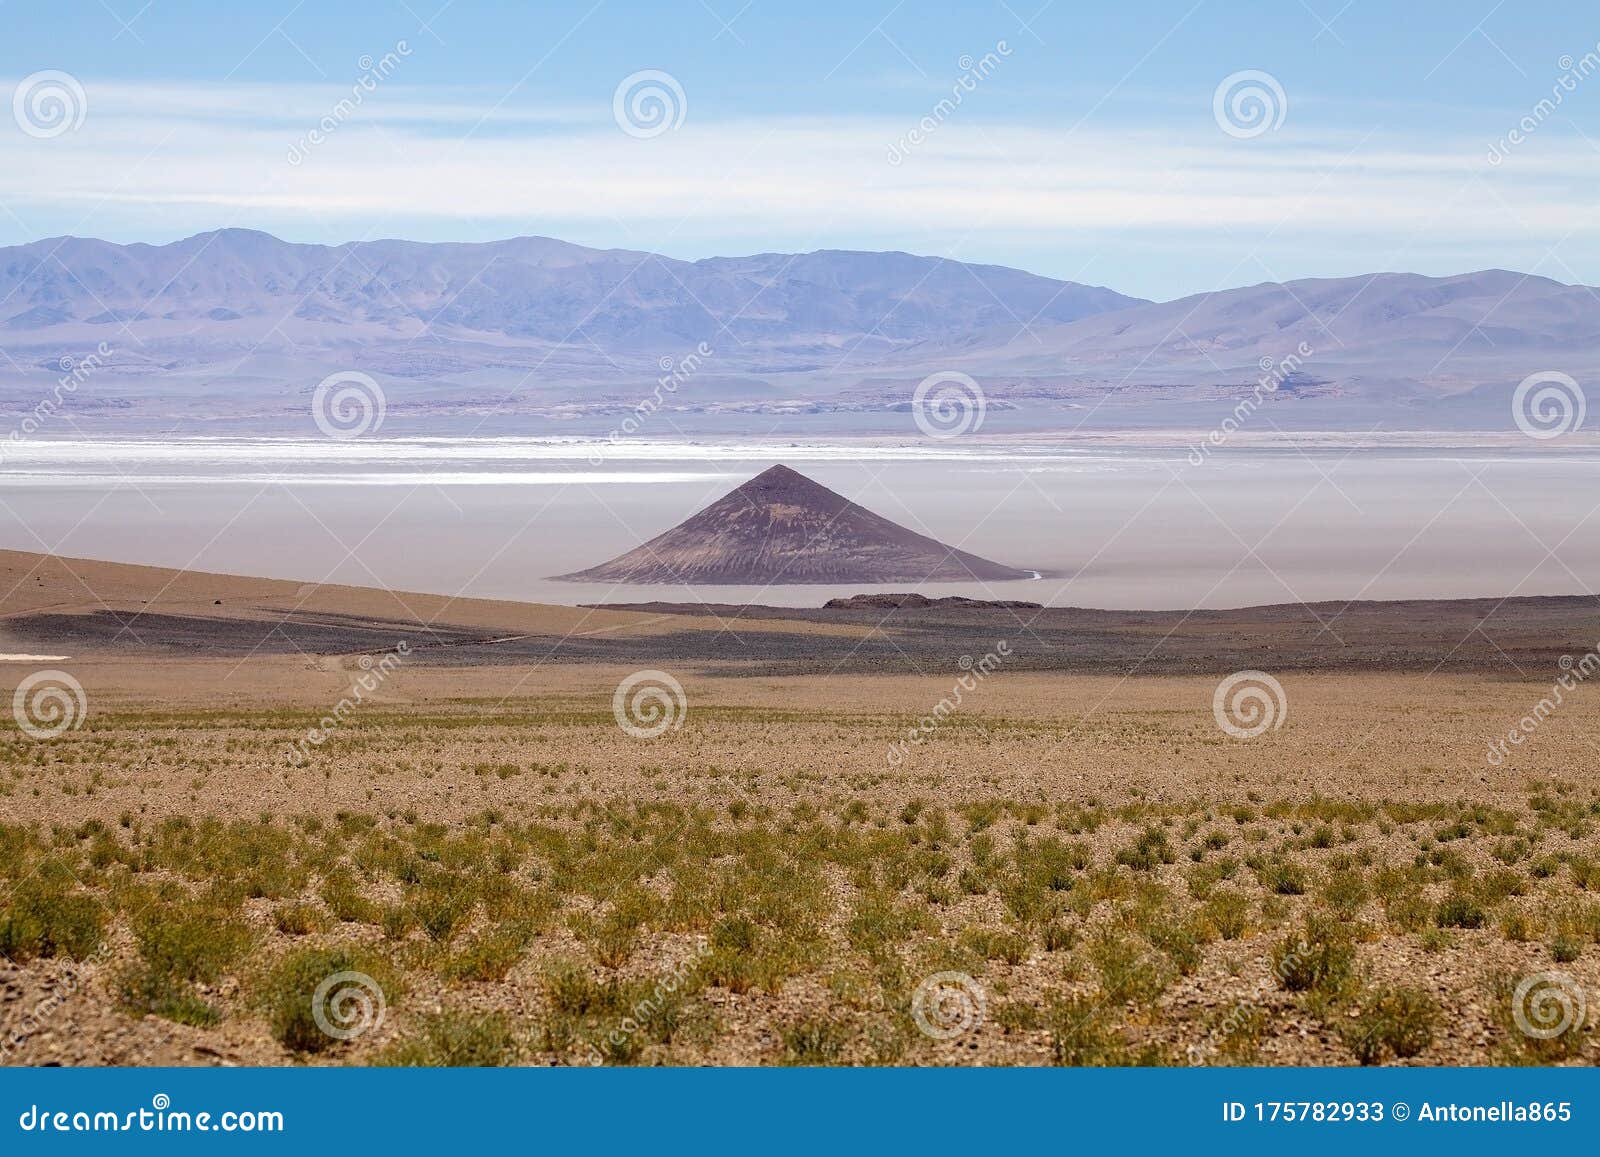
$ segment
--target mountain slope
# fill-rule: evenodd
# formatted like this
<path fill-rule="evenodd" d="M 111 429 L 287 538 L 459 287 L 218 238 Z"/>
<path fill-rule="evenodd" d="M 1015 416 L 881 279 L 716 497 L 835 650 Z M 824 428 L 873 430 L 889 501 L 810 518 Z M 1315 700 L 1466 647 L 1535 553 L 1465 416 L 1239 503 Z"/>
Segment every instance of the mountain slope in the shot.
<path fill-rule="evenodd" d="M 1600 296 L 1590 287 L 1565 285 L 1546 278 L 1495 270 L 1438 278 L 1399 273 L 1261 284 L 1143 306 L 1040 330 L 1047 347 L 1086 358 L 1112 359 L 1134 353 L 1162 364 L 1185 363 L 1208 356 L 1253 361 L 1260 356 L 1282 356 L 1302 342 L 1324 355 L 1337 357 L 1345 350 L 1375 357 L 1416 348 L 1434 352 L 1435 358 L 1460 344 L 1476 341 L 1483 348 L 1591 349 L 1600 338 Z"/>
<path fill-rule="evenodd" d="M 1032 578 L 1032 572 L 1011 568 L 947 546 L 883 518 L 789 468 L 777 464 L 663 534 L 606 563 L 559 578 L 575 581 L 646 584 L 679 583 L 720 585 L 982 581 Z"/>
<path fill-rule="evenodd" d="M 314 384 L 335 370 L 360 370 L 382 383 L 392 430 L 559 430 L 591 438 L 617 430 L 649 398 L 652 436 L 743 427 L 766 433 L 776 420 L 912 435 L 907 415 L 917 383 L 934 372 L 962 371 L 981 383 L 993 430 L 1137 426 L 1209 429 L 1272 368 L 1295 359 L 1270 399 L 1273 424 L 1302 427 L 1509 429 L 1511 392 L 1528 374 L 1557 369 L 1584 383 L 1600 379 L 1600 290 L 1499 269 L 1438 278 L 1402 273 L 1258 284 L 1158 303 L 1010 269 L 906 254 L 830 250 L 684 261 L 636 251 L 592 249 L 541 236 L 470 245 L 386 240 L 331 246 L 290 244 L 263 233 L 231 228 L 156 247 L 63 237 L 0 251 L 0 413 L 28 414 L 62 371 L 105 343 L 92 380 L 71 397 L 74 419 L 109 432 L 233 423 L 246 429 L 307 430 Z"/>
<path fill-rule="evenodd" d="M 688 262 L 636 251 L 590 249 L 547 238 L 525 237 L 483 244 L 431 243 L 386 240 L 331 246 L 292 244 L 255 231 L 228 229 L 157 247 L 63 237 L 0 250 L 0 330 L 42 340 L 94 334 L 112 340 L 126 324 L 135 340 L 203 361 L 208 350 L 266 338 L 275 345 L 303 348 L 346 342 L 590 343 L 612 357 L 690 349 L 703 340 L 719 349 L 752 344 L 764 350 L 819 351 L 863 343 L 874 349 L 976 333 L 1025 320 L 1060 322 L 1140 302 L 1117 293 L 1005 269 L 908 255 L 834 251 Z"/>

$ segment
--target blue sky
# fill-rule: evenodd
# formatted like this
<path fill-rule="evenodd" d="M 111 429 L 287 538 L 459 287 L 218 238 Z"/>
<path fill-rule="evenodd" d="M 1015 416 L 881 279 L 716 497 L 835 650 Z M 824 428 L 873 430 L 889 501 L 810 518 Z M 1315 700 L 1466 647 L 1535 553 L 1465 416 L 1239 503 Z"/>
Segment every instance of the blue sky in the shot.
<path fill-rule="evenodd" d="M 822 247 L 900 249 L 1008 264 L 1158 298 L 1253 282 L 1400 268 L 1440 274 L 1499 265 L 1600 284 L 1600 218 L 1593 193 L 1600 170 L 1600 72 L 1586 76 L 1582 58 L 1600 61 L 1600 17 L 1591 4 L 1389 3 L 1361 0 L 1093 5 L 1023 0 L 958 4 L 695 2 L 530 4 L 421 0 L 330 5 L 111 0 L 49 5 L 1 3 L 0 79 L 7 94 L 46 69 L 68 74 L 82 92 L 81 124 L 56 136 L 0 119 L 0 244 L 67 233 L 159 242 L 226 225 L 262 228 L 294 240 L 328 242 L 384 236 L 477 241 L 527 232 L 686 257 Z M 655 136 L 618 127 L 613 100 L 622 79 L 647 69 L 667 74 L 675 127 Z M 1265 73 L 1270 128 L 1223 124 L 1213 100 L 1226 76 Z M 389 56 L 383 77 L 363 66 Z M 959 105 L 940 107 L 967 79 Z"/>

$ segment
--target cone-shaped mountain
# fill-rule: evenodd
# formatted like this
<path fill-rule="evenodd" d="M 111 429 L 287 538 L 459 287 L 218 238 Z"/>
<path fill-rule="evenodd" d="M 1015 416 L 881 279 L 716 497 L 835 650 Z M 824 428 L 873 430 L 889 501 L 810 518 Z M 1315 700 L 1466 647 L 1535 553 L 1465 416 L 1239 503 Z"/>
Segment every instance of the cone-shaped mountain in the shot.
<path fill-rule="evenodd" d="M 786 466 L 776 464 L 675 527 L 624 554 L 592 568 L 559 577 L 574 581 L 644 584 L 666 583 L 723 585 L 958 582 L 1030 579 L 1034 572 L 1006 566 L 951 547 L 885 519 Z"/>

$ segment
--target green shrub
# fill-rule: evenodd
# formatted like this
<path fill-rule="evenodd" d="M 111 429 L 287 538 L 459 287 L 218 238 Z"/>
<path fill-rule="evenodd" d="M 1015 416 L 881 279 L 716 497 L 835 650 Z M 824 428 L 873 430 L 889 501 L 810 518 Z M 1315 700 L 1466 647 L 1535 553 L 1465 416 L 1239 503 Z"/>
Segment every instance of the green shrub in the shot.
<path fill-rule="evenodd" d="M 1486 915 L 1482 907 L 1471 897 L 1461 893 L 1455 893 L 1439 903 L 1434 914 L 1436 924 L 1442 928 L 1455 928 L 1474 929 L 1481 928 L 1486 921 Z"/>
<path fill-rule="evenodd" d="M 1090 947 L 1089 954 L 1100 974 L 1101 986 L 1108 1001 L 1115 1003 L 1131 1002 L 1137 1004 L 1150 1004 L 1164 992 L 1173 980 L 1172 970 L 1165 955 L 1131 939 L 1107 932 L 1100 935 Z"/>
<path fill-rule="evenodd" d="M 198 995 L 191 985 L 167 973 L 140 963 L 125 970 L 119 976 L 117 994 L 120 1005 L 135 1016 L 154 1015 L 171 1021 L 196 1027 L 212 1027 L 222 1019 L 221 1010 Z"/>
<path fill-rule="evenodd" d="M 1322 916 L 1309 916 L 1300 933 L 1290 933 L 1273 951 L 1273 968 L 1281 983 L 1288 990 L 1332 995 L 1344 990 L 1353 979 L 1356 954 L 1354 945 L 1347 930 L 1332 919 Z"/>
<path fill-rule="evenodd" d="M 1117 863 L 1139 871 L 1152 871 L 1160 865 L 1174 863 L 1175 856 L 1165 831 L 1159 827 L 1151 826 L 1145 829 L 1131 846 L 1118 851 L 1115 858 Z"/>
<path fill-rule="evenodd" d="M 1263 887 L 1276 895 L 1291 896 L 1303 895 L 1307 890 L 1308 882 L 1306 870 L 1298 863 L 1285 859 L 1274 859 L 1259 865 L 1256 870 L 1258 878 Z"/>
<path fill-rule="evenodd" d="M 800 1019 L 782 1028 L 780 1034 L 785 1048 L 784 1063 L 793 1065 L 814 1066 L 835 1063 L 841 1056 L 848 1041 L 844 1027 L 837 1022 L 826 1018 L 813 1016 Z"/>
<path fill-rule="evenodd" d="M 1229 889 L 1218 889 L 1209 896 L 1201 908 L 1201 917 L 1222 940 L 1234 940 L 1246 935 L 1250 926 L 1250 900 L 1242 893 Z"/>
<path fill-rule="evenodd" d="M 1340 1032 L 1342 1038 L 1362 1065 L 1378 1064 L 1389 1052 L 1400 1058 L 1414 1057 L 1426 1050 L 1432 1043 L 1439 1008 L 1431 997 L 1417 989 L 1400 987 L 1377 990 L 1363 998 L 1361 1011 L 1355 1018 L 1341 1025 Z"/>
<path fill-rule="evenodd" d="M 1359 912 L 1368 899 L 1368 890 L 1360 872 L 1352 870 L 1331 871 L 1324 884 L 1321 895 L 1328 905 L 1342 915 L 1351 916 Z"/>
<path fill-rule="evenodd" d="M 338 869 L 328 875 L 320 892 L 320 896 L 335 919 L 342 922 L 370 924 L 381 923 L 383 913 L 379 906 L 364 897 L 360 892 L 355 880 L 348 869 Z"/>
<path fill-rule="evenodd" d="M 1063 1066 L 1107 1066 L 1125 1063 L 1127 1050 L 1123 1038 L 1107 1022 L 1106 1009 L 1099 1000 L 1079 995 L 1057 1001 L 1048 1009 L 1047 1017 L 1052 1039 L 1051 1052 L 1053 1064 Z"/>
<path fill-rule="evenodd" d="M 507 1065 L 515 1060 L 517 1049 L 516 1038 L 506 1018 L 498 1013 L 476 1014 L 448 1011 L 423 1017 L 418 1028 L 379 1053 L 372 1063 L 381 1066 L 424 1067 L 486 1067 Z"/>
<path fill-rule="evenodd" d="M 479 933 L 448 958 L 442 970 L 447 979 L 462 981 L 502 981 L 520 959 L 531 937 L 530 931 L 514 924 Z"/>
<path fill-rule="evenodd" d="M 1057 952 L 1071 949 L 1077 941 L 1077 933 L 1072 927 L 1058 923 L 1052 923 L 1045 926 L 1042 935 L 1043 946 L 1047 952 Z"/>
<path fill-rule="evenodd" d="M 203 905 L 160 908 L 144 915 L 136 922 L 135 935 L 140 957 L 152 973 L 180 982 L 214 983 L 250 949 L 254 938 L 249 928 L 218 909 Z"/>
<path fill-rule="evenodd" d="M 1552 941 L 1550 945 L 1550 951 L 1553 960 L 1558 963 L 1570 963 L 1577 960 L 1581 955 L 1583 946 L 1581 941 L 1566 935 L 1558 934 Z"/>
<path fill-rule="evenodd" d="M 64 885 L 33 878 L 16 887 L 0 912 L 0 954 L 14 962 L 21 963 L 34 958 L 66 957 L 75 960 L 84 960 L 95 952 L 103 940 L 107 921 L 102 904 L 89 895 L 70 891 Z"/>
<path fill-rule="evenodd" d="M 271 971 L 262 987 L 260 998 L 274 1038 L 294 1052 L 317 1053 L 340 1043 L 319 1025 L 314 1000 L 323 983 L 339 973 L 356 973 L 370 981 L 371 987 L 363 983 L 341 983 L 324 993 L 321 1011 L 322 1019 L 345 1032 L 375 1021 L 380 997 L 386 1005 L 397 995 L 396 986 L 379 963 L 346 947 L 301 949 L 286 956 Z M 331 1007 L 329 1001 L 341 992 L 352 998 L 340 1008 Z"/>
<path fill-rule="evenodd" d="M 290 903 L 281 905 L 274 911 L 274 924 L 279 932 L 292 936 L 304 936 L 321 930 L 324 926 L 323 914 L 313 905 L 305 903 Z"/>
<path fill-rule="evenodd" d="M 1019 964 L 1028 954 L 1028 941 L 1016 933 L 980 928 L 970 928 L 961 936 L 961 942 L 978 953 L 986 960 L 1002 960 L 1011 965 Z"/>
<path fill-rule="evenodd" d="M 1204 931 L 1191 922 L 1168 919 L 1153 926 L 1148 933 L 1151 942 L 1167 954 L 1182 975 L 1193 975 L 1202 961 L 1202 949 L 1206 939 Z"/>

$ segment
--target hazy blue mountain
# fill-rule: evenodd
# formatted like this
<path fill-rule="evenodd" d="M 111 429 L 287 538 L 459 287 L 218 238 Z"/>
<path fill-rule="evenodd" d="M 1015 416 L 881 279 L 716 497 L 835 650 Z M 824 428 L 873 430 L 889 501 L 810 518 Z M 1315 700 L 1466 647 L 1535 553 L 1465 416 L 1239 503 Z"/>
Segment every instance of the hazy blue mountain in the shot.
<path fill-rule="evenodd" d="M 597 347 L 610 357 L 690 349 L 703 339 L 714 347 L 753 344 L 779 351 L 828 351 L 859 342 L 883 351 L 910 343 L 968 337 L 999 327 L 1064 322 L 1140 302 L 1113 292 L 993 266 L 977 266 L 905 254 L 838 251 L 685 261 L 634 251 L 589 249 L 548 238 L 526 237 L 481 244 L 427 243 L 386 240 L 331 246 L 292 244 L 259 232 L 231 228 L 156 247 L 66 237 L 0 250 L 0 329 L 48 342 L 59 327 L 131 328 L 140 339 L 195 359 L 267 338 L 268 344 L 302 348 L 347 342 L 523 342 Z"/>
<path fill-rule="evenodd" d="M 541 236 L 477 244 L 380 240 L 332 246 L 293 244 L 256 231 L 227 229 L 160 246 L 60 237 L 0 251 L 0 410 L 32 409 L 42 382 L 104 342 L 111 353 L 73 403 L 80 415 L 125 423 L 135 416 L 300 418 L 313 385 L 332 370 L 359 369 L 382 381 L 396 418 L 429 427 L 469 414 L 474 428 L 506 414 L 608 429 L 670 368 L 695 362 L 661 407 L 684 414 L 749 415 L 751 427 L 772 428 L 759 415 L 876 414 L 899 431 L 917 381 L 935 371 L 960 370 L 981 382 L 999 429 L 1091 424 L 1210 426 L 1222 403 L 1249 391 L 1266 366 L 1296 360 L 1274 397 L 1275 414 L 1286 424 L 1502 427 L 1509 393 L 1524 376 L 1549 369 L 1600 381 L 1600 291 L 1499 269 L 1439 278 L 1403 273 L 1260 284 L 1158 303 L 1010 269 L 900 253 L 837 251 L 681 260 L 630 250 L 596 250 Z"/>

